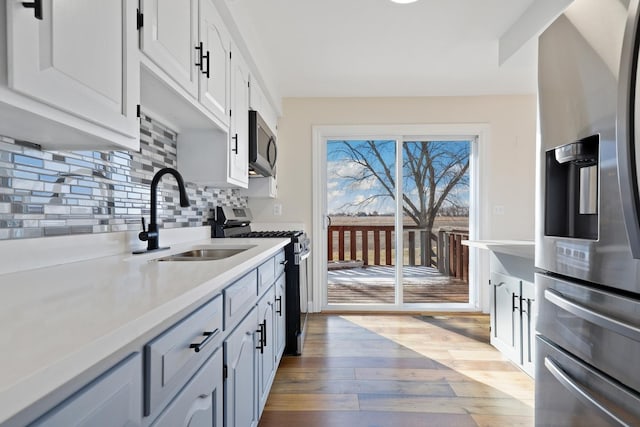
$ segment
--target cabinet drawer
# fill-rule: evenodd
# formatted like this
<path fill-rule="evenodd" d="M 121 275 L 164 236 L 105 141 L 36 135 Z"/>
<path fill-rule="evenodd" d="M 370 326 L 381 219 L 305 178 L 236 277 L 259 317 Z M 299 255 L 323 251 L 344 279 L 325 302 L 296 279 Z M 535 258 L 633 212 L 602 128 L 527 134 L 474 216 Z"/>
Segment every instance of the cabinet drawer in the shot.
<path fill-rule="evenodd" d="M 220 338 L 223 327 L 222 297 L 218 296 L 194 312 L 145 346 L 145 394 L 144 415 L 147 416 L 153 413 L 159 405 L 164 406 L 168 401 L 185 383 L 220 344 Z"/>
<path fill-rule="evenodd" d="M 275 257 L 272 257 L 258 267 L 258 295 L 260 295 L 274 282 L 275 278 Z"/>
<path fill-rule="evenodd" d="M 224 295 L 225 313 L 224 317 L 226 330 L 232 328 L 250 309 L 257 300 L 257 279 L 255 270 L 252 270 L 251 272 L 235 282 L 224 290 Z"/>
<path fill-rule="evenodd" d="M 153 423 L 153 427 L 200 426 L 222 427 L 223 423 L 222 401 L 223 403 L 222 378 L 223 370 L 222 349 L 219 349 L 194 376 L 158 419 Z"/>
<path fill-rule="evenodd" d="M 65 427 L 72 426 L 81 427 L 110 426 L 131 427 L 140 425 L 141 393 L 141 359 L 139 353 L 132 356 L 100 377 L 53 410 L 35 422 L 30 426 Z"/>
<path fill-rule="evenodd" d="M 275 276 L 276 278 L 280 276 L 285 270 L 286 264 L 285 252 L 281 250 L 275 257 L 275 264 L 276 272 Z"/>

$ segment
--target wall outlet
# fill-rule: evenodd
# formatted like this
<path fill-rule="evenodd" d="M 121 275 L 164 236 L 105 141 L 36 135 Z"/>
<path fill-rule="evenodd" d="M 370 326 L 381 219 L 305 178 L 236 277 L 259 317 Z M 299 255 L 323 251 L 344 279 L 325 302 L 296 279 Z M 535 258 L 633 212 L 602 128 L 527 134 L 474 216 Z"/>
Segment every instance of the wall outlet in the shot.
<path fill-rule="evenodd" d="M 499 215 L 501 216 L 505 214 L 505 209 L 504 205 L 495 205 L 493 208 L 493 214 L 495 215 Z"/>
<path fill-rule="evenodd" d="M 276 216 L 281 216 L 282 214 L 282 204 L 278 203 L 277 203 L 273 205 L 273 215 Z"/>

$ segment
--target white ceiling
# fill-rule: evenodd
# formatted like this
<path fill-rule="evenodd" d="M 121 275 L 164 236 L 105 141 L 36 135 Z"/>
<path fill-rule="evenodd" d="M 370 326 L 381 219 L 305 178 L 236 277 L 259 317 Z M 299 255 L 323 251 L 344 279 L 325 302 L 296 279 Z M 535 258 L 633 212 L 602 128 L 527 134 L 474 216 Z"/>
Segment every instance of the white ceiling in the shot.
<path fill-rule="evenodd" d="M 531 93 L 536 92 L 536 31 L 552 19 L 548 17 L 532 21 L 527 19 L 535 7 L 545 3 L 558 5 L 559 0 L 420 0 L 416 3 L 403 5 L 384 0 L 224 0 L 260 73 L 276 97 L 309 97 L 432 96 Z M 499 66 L 499 39 L 504 35 L 518 50 Z"/>

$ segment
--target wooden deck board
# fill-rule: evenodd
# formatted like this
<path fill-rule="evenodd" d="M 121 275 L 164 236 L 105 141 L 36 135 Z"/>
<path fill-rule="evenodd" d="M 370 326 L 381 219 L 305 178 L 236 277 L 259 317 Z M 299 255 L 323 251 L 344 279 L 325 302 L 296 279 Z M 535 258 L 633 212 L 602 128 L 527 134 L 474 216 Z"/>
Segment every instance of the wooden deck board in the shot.
<path fill-rule="evenodd" d="M 395 280 L 394 266 L 371 266 L 364 268 L 353 268 L 328 271 L 328 304 L 393 304 L 395 296 L 394 284 Z M 468 284 L 460 280 L 441 275 L 436 269 L 429 267 L 412 267 L 403 267 L 403 290 L 405 303 L 469 303 L 469 289 Z"/>

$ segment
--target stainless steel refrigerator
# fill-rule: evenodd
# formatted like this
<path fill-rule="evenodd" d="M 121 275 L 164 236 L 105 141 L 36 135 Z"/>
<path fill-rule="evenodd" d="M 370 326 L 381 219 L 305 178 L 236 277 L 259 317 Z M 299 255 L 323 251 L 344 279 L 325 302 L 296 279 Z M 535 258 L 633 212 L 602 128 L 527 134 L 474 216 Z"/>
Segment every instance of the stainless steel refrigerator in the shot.
<path fill-rule="evenodd" d="M 640 98 L 635 95 L 640 90 L 638 16 L 638 0 L 576 0 L 539 38 L 539 71 L 540 146 L 536 198 L 536 301 L 539 308 L 536 329 L 536 389 L 535 414 L 537 426 L 585 426 L 640 425 Z"/>

